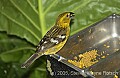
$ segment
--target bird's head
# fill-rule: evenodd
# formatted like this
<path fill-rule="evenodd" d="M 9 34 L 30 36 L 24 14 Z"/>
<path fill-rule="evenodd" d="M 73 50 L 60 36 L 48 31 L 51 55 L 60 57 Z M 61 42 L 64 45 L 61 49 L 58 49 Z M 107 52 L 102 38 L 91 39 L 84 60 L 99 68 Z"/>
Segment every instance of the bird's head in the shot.
<path fill-rule="evenodd" d="M 72 12 L 65 12 L 61 14 L 60 14 L 57 19 L 56 24 L 57 26 L 64 27 L 69 27 L 71 23 L 71 21 L 74 19 L 72 18 L 76 15 Z"/>

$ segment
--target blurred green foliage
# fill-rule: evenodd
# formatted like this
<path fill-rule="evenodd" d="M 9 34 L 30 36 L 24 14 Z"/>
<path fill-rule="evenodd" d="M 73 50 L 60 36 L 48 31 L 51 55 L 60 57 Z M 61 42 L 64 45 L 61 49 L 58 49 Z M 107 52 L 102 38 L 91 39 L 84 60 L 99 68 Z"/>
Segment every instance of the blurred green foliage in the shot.
<path fill-rule="evenodd" d="M 53 26 L 55 22 L 58 15 L 63 12 L 67 11 L 71 11 L 75 13 L 76 14 L 74 22 L 75 22 L 72 26 L 71 31 L 71 35 L 72 35 L 81 30 L 91 25 L 100 20 L 113 13 L 115 13 L 120 14 L 120 0 L 72 0 L 0 0 L 0 74 L 1 78 L 46 78 L 46 63 L 45 58 L 44 56 L 35 61 L 35 62 L 30 68 L 26 69 L 21 69 L 20 66 L 30 55 L 34 53 L 35 49 L 35 47 L 39 42 L 42 37 L 46 32 L 48 30 Z"/>

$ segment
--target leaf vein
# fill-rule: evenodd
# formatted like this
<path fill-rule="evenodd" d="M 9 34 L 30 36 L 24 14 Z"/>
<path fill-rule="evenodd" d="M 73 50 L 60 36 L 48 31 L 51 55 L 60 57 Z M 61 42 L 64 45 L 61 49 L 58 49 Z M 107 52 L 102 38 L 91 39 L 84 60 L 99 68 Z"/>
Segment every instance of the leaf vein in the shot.
<path fill-rule="evenodd" d="M 6 14 L 2 12 L 0 12 L 10 20 L 17 24 L 28 31 L 39 41 L 39 37 L 32 31 L 25 26 L 15 20 Z"/>
<path fill-rule="evenodd" d="M 13 5 L 26 17 L 33 25 L 33 26 L 39 30 L 40 32 L 40 29 L 32 20 L 26 13 L 25 14 L 23 10 L 22 12 L 22 9 L 17 6 L 14 2 L 15 1 L 10 0 Z"/>

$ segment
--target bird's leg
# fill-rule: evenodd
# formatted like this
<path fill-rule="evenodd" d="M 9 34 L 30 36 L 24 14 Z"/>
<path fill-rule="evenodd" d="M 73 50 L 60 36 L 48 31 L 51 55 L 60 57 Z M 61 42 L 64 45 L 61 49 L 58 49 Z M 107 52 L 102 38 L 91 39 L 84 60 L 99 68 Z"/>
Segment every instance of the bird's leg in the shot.
<path fill-rule="evenodd" d="M 65 58 L 57 54 L 53 54 L 58 57 L 58 61 L 64 60 Z"/>

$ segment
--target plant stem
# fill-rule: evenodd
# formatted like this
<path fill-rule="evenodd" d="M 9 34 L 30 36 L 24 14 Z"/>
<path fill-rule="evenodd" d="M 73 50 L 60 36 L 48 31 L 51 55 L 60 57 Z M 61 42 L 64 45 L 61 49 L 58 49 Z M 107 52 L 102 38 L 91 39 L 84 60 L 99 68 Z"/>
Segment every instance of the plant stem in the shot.
<path fill-rule="evenodd" d="M 39 19 L 41 28 L 42 38 L 46 32 L 45 17 L 44 16 L 42 5 L 42 0 L 38 0 L 38 7 L 39 15 Z"/>

